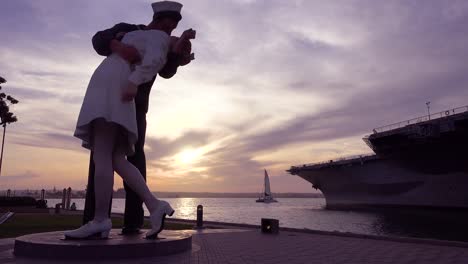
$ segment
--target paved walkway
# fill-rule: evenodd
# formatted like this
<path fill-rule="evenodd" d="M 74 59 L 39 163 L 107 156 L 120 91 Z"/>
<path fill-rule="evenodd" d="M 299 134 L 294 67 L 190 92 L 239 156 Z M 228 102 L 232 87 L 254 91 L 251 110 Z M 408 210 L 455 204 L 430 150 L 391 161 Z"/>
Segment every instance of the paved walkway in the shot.
<path fill-rule="evenodd" d="M 246 229 L 248 230 L 204 230 L 203 232 L 191 231 L 186 232 L 193 232 L 193 246 L 192 251 L 176 255 L 146 259 L 136 259 L 116 261 L 99 261 L 99 263 L 183 263 L 283 263 L 291 264 L 298 263 L 318 263 L 322 264 L 335 263 L 363 264 L 368 263 L 387 263 L 392 264 L 401 263 L 416 264 L 423 263 L 434 264 L 438 263 L 443 264 L 468 264 L 468 247 L 462 247 L 401 242 L 351 237 L 281 231 L 280 235 L 270 235 L 262 234 L 256 230 Z M 22 263 L 26 264 L 39 263 L 63 263 L 63 261 L 54 262 L 47 260 L 16 259 L 12 254 L 13 240 L 0 240 L 0 263 Z M 69 263 L 82 263 L 85 261 L 77 262 L 66 261 Z"/>

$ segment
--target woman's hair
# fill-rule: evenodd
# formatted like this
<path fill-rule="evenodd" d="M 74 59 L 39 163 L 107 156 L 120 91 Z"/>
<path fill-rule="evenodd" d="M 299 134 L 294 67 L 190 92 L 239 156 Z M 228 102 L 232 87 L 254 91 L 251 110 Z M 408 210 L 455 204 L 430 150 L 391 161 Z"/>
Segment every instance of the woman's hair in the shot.
<path fill-rule="evenodd" d="M 180 13 L 175 11 L 160 11 L 162 12 L 158 12 L 153 15 L 153 21 L 155 21 L 166 18 L 170 18 L 173 19 L 178 22 L 182 19 L 182 17 Z"/>

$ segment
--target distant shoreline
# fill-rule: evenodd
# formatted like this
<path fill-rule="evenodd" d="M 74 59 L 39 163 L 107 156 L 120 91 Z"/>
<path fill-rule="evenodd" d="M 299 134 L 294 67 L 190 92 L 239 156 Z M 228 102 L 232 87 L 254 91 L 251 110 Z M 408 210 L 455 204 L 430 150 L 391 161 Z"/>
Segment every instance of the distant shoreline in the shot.
<path fill-rule="evenodd" d="M 170 192 L 152 192 L 156 197 L 167 198 L 258 198 L 260 194 L 252 193 L 186 193 L 178 192 L 174 193 Z M 276 193 L 278 194 L 273 193 L 272 196 L 275 198 L 323 198 L 323 194 L 296 193 Z M 125 198 L 125 192 L 118 193 L 114 193 L 113 198 Z M 76 196 L 72 198 L 86 198 L 83 196 Z M 62 198 L 61 196 L 59 197 L 53 197 L 56 198 Z M 53 198 L 51 197 L 45 197 L 48 198 Z"/>
<path fill-rule="evenodd" d="M 192 192 L 153 192 L 156 196 L 168 198 L 258 198 L 260 194 L 258 193 L 216 193 L 204 192 L 200 193 Z M 320 193 L 272 193 L 272 196 L 276 198 L 323 198 L 323 195 Z"/>
<path fill-rule="evenodd" d="M 203 192 L 152 192 L 155 196 L 163 198 L 258 198 L 260 195 L 260 193 L 225 193 Z M 320 193 L 291 193 L 272 193 L 272 196 L 276 198 L 323 198 L 323 195 Z M 30 196 L 36 198 L 40 198 L 40 192 L 32 191 L 26 193 L 20 190 L 16 190 L 14 196 Z M 45 196 L 46 199 L 61 199 L 63 195 L 62 192 L 57 191 L 55 192 L 46 191 Z M 72 190 L 72 198 L 85 198 L 85 190 Z M 113 198 L 125 198 L 125 191 L 122 189 L 113 192 Z M 7 191 L 0 191 L 0 196 L 4 196 Z"/>

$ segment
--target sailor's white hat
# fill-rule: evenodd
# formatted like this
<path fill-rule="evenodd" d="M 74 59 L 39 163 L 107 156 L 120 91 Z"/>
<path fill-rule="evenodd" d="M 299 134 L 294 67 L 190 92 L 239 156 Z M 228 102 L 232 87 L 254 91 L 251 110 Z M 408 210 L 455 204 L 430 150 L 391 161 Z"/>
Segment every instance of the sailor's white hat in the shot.
<path fill-rule="evenodd" d="M 151 4 L 153 10 L 155 14 L 163 12 L 176 12 L 180 14 L 181 10 L 183 5 L 180 3 L 172 1 L 159 1 Z"/>

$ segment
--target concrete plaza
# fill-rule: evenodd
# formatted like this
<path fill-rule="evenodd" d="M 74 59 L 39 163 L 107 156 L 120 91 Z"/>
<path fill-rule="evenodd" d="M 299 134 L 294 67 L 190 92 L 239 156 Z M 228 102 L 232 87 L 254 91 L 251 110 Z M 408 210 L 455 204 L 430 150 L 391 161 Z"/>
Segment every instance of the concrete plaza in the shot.
<path fill-rule="evenodd" d="M 184 231 L 193 235 L 192 250 L 181 254 L 161 257 L 137 259 L 127 259 L 107 261 L 99 260 L 99 263 L 225 263 L 285 263 L 289 264 L 300 263 L 354 263 L 358 264 L 371 263 L 387 263 L 391 264 L 402 263 L 414 264 L 421 263 L 440 264 L 457 263 L 464 264 L 468 263 L 468 244 L 426 240 L 410 239 L 397 239 L 377 238 L 348 234 L 341 235 L 322 233 L 290 231 L 281 230 L 278 235 L 262 234 L 258 229 L 248 228 L 229 229 L 205 229 L 201 231 L 190 230 Z M 0 243 L 0 263 L 63 263 L 63 261 L 39 260 L 16 258 L 12 253 L 15 239 L 2 239 Z M 67 261 L 67 263 L 94 263 L 98 261 Z"/>

